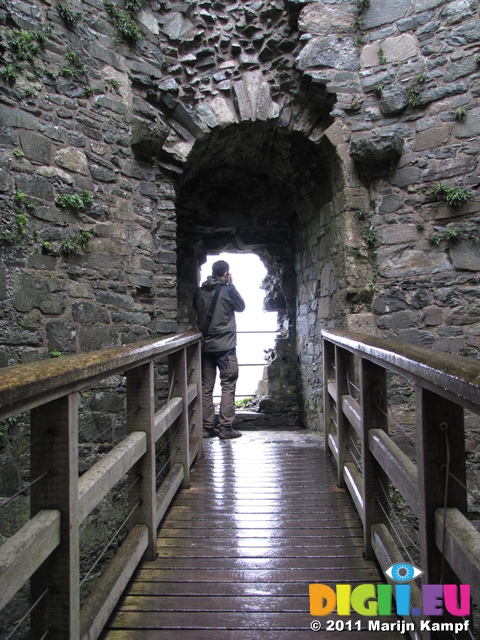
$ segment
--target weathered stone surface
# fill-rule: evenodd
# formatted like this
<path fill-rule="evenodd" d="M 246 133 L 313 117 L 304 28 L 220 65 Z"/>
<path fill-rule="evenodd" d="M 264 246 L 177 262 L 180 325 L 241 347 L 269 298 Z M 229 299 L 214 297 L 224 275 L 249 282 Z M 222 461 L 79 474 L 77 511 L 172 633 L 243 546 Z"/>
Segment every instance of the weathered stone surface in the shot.
<path fill-rule="evenodd" d="M 406 109 L 408 105 L 408 100 L 409 98 L 407 88 L 401 84 L 395 84 L 393 85 L 388 85 L 382 89 L 382 96 L 380 102 L 380 106 L 383 114 L 387 116 L 400 113 Z"/>
<path fill-rule="evenodd" d="M 69 320 L 51 320 L 46 324 L 47 347 L 49 351 L 59 351 L 62 353 L 74 353 L 76 350 L 76 344 L 77 328 L 76 324 Z"/>
<path fill-rule="evenodd" d="M 448 24 L 454 24 L 471 17 L 477 14 L 478 7 L 476 0 L 452 0 L 442 9 L 441 14 L 442 18 L 445 18 Z"/>
<path fill-rule="evenodd" d="M 398 160 L 402 153 L 404 142 L 402 136 L 394 132 L 384 133 L 373 134 L 365 137 L 354 139 L 351 144 L 350 151 L 352 157 L 356 162 L 363 163 L 367 163 L 391 160 Z"/>
<path fill-rule="evenodd" d="M 467 138 L 480 134 L 480 107 L 474 107 L 468 111 L 467 118 L 463 121 L 455 125 L 455 136 L 460 139 Z"/>
<path fill-rule="evenodd" d="M 142 154 L 155 154 L 159 153 L 169 133 L 168 127 L 164 123 L 159 120 L 155 122 L 151 122 L 138 118 L 133 118 L 131 128 L 131 145 L 134 150 Z"/>
<path fill-rule="evenodd" d="M 456 269 L 472 271 L 480 271 L 480 247 L 478 243 L 472 240 L 470 241 L 462 241 L 454 245 L 450 250 L 451 259 Z"/>
<path fill-rule="evenodd" d="M 30 131 L 20 131 L 19 136 L 22 150 L 27 158 L 33 162 L 46 165 L 51 164 L 53 150 L 52 143 L 50 139 L 37 133 Z"/>
<path fill-rule="evenodd" d="M 220 128 L 236 122 L 236 117 L 233 108 L 222 96 L 218 96 L 212 100 L 209 105 L 220 125 Z"/>
<path fill-rule="evenodd" d="M 347 7 L 335 4 L 309 3 L 302 11 L 299 17 L 298 24 L 300 31 L 317 35 L 328 35 L 333 32 L 339 34 L 351 32 L 352 23 L 355 17 L 355 6 Z"/>
<path fill-rule="evenodd" d="M 401 34 L 403 35 L 390 37 L 381 42 L 376 42 L 371 45 L 367 45 L 363 48 L 361 56 L 362 67 L 371 67 L 379 64 L 379 51 L 381 46 L 386 64 L 402 62 L 419 55 L 419 47 L 418 42 L 415 36 L 408 34 Z"/>
<path fill-rule="evenodd" d="M 347 37 L 340 41 L 334 36 L 329 36 L 323 37 L 315 36 L 310 39 L 304 48 L 297 57 L 297 65 L 299 69 L 303 71 L 313 68 L 329 68 L 333 69 L 355 71 L 361 67 L 356 49 L 351 38 Z"/>
<path fill-rule="evenodd" d="M 447 124 L 442 124 L 442 125 L 433 127 L 417 133 L 413 147 L 414 151 L 423 151 L 429 149 L 433 149 L 443 145 L 448 141 L 451 131 L 451 125 Z"/>
<path fill-rule="evenodd" d="M 59 150 L 55 156 L 55 162 L 58 166 L 70 171 L 84 175 L 88 175 L 90 174 L 85 153 L 79 149 L 72 147 L 67 147 Z"/>
<path fill-rule="evenodd" d="M 364 28 L 368 29 L 395 22 L 395 21 L 405 17 L 411 8 L 411 0 L 398 0 L 393 3 L 386 3 L 381 0 L 372 0 L 370 6 L 366 11 L 362 12 L 362 21 Z"/>
<path fill-rule="evenodd" d="M 196 36 L 197 32 L 191 21 L 187 19 L 180 13 L 175 13 L 175 12 L 167 15 L 161 30 L 172 40 L 177 41 L 193 41 Z"/>
<path fill-rule="evenodd" d="M 391 247 L 380 247 L 378 250 L 378 269 L 382 276 L 389 277 L 397 277 L 418 276 L 433 273 L 444 272 L 446 273 L 453 268 L 446 255 L 442 252 L 425 251 L 419 248 L 400 248 L 393 246 Z"/>
<path fill-rule="evenodd" d="M 466 93 L 468 89 L 464 82 L 460 82 L 458 83 L 453 83 L 437 87 L 433 89 L 428 89 L 419 93 L 415 100 L 415 106 L 420 107 L 424 107 L 433 102 L 436 101 L 442 100 L 449 97 Z"/>
<path fill-rule="evenodd" d="M 46 314 L 53 315 L 60 315 L 65 309 L 65 287 L 62 282 L 42 276 L 35 276 L 25 273 L 15 275 L 14 280 L 12 296 L 12 303 L 16 310 L 22 312 L 29 312 L 35 308 Z"/>

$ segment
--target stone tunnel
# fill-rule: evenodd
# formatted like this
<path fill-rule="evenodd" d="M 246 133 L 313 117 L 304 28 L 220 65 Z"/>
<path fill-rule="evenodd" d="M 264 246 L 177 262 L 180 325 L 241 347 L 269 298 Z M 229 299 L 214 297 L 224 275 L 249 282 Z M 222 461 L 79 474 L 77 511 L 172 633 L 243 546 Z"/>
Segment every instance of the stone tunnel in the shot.
<path fill-rule="evenodd" d="M 282 410 L 295 404 L 303 426 L 317 429 L 322 411 L 322 362 L 320 332 L 325 327 L 346 327 L 477 358 L 479 345 L 478 140 L 480 117 L 478 98 L 480 24 L 476 0 L 402 0 L 390 3 L 379 0 L 262 0 L 249 2 L 144 0 L 69 2 L 65 4 L 31 0 L 0 1 L 0 87 L 1 315 L 0 362 L 4 366 L 135 341 L 182 330 L 193 323 L 191 300 L 205 256 L 223 251 L 258 254 L 268 270 L 265 307 L 278 313 L 278 358 L 269 391 Z M 115 389 L 101 390 L 114 410 L 118 402 Z"/>

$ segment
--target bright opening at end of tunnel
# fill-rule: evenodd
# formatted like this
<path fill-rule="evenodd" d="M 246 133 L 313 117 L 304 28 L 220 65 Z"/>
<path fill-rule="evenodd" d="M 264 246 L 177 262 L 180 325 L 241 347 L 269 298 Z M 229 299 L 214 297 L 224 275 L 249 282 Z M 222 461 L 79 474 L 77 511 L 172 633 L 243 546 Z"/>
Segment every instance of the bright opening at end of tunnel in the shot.
<path fill-rule="evenodd" d="M 201 270 L 201 283 L 212 273 L 212 264 L 218 260 L 225 260 L 229 265 L 233 283 L 245 301 L 246 307 L 245 311 L 241 313 L 236 313 L 237 333 L 237 356 L 240 367 L 236 391 L 237 400 L 247 397 L 253 396 L 263 375 L 263 370 L 267 363 L 265 359 L 265 350 L 273 349 L 277 324 L 277 313 L 263 311 L 263 304 L 265 293 L 260 287 L 267 274 L 267 270 L 258 256 L 254 254 L 235 254 L 223 253 L 219 255 L 209 255 Z M 220 387 L 218 377 L 213 394 L 217 402 L 220 394 Z"/>

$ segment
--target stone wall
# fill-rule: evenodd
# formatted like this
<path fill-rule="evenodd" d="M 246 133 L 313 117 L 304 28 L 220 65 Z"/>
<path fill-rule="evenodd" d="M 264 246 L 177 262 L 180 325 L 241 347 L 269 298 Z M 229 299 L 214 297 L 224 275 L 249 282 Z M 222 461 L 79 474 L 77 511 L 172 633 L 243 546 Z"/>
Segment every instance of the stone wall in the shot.
<path fill-rule="evenodd" d="M 6 365 L 169 333 L 191 322 L 189 301 L 205 251 L 254 251 L 262 256 L 286 305 L 281 319 L 293 342 L 288 362 L 297 364 L 307 426 L 317 427 L 322 395 L 320 330 L 325 326 L 346 326 L 476 357 L 479 347 L 477 210 L 479 109 L 477 105 L 480 26 L 477 1 L 412 0 L 357 2 L 350 0 L 285 0 L 240 2 L 147 0 L 140 2 L 0 0 L 0 85 L 1 317 L 0 360 Z"/>

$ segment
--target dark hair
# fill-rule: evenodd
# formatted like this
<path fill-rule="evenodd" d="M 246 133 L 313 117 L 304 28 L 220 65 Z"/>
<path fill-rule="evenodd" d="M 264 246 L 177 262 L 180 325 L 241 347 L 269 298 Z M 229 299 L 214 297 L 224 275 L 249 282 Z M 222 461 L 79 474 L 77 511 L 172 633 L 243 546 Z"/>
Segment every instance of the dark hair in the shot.
<path fill-rule="evenodd" d="M 215 262 L 212 266 L 212 275 L 216 277 L 223 277 L 224 274 L 229 271 L 229 266 L 227 262 L 223 260 L 220 260 Z"/>

